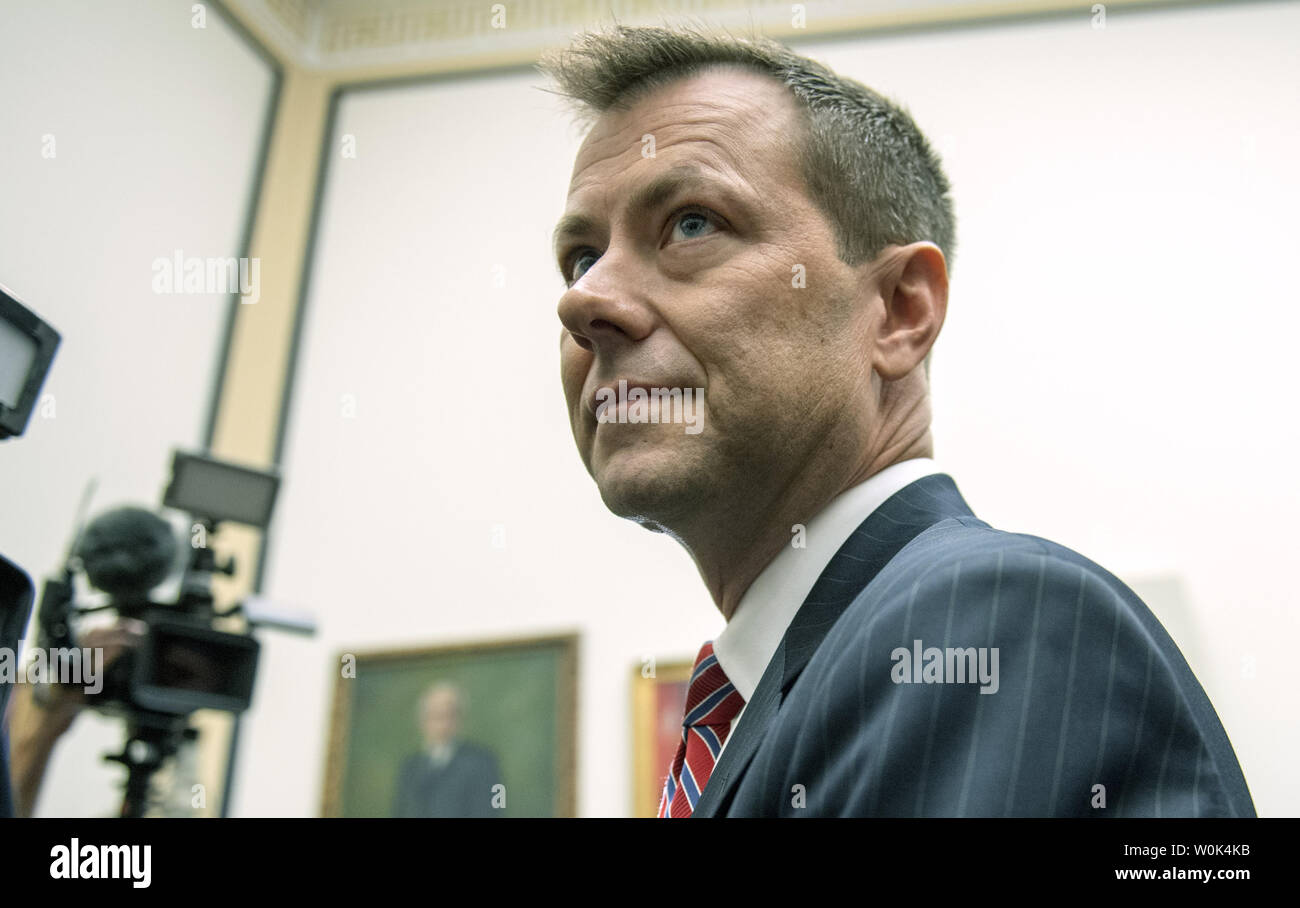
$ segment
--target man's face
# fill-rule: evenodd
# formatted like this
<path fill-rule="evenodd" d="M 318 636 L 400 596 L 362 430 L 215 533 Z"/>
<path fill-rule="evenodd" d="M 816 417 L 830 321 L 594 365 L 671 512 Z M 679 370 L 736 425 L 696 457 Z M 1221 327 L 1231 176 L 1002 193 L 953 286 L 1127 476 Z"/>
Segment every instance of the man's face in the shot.
<path fill-rule="evenodd" d="M 426 744 L 430 746 L 437 746 L 450 742 L 456 735 L 459 727 L 460 711 L 459 698 L 454 690 L 446 688 L 439 688 L 430 693 L 424 703 L 423 728 Z"/>
<path fill-rule="evenodd" d="M 859 271 L 838 260 L 833 226 L 807 196 L 794 152 L 805 131 L 796 103 L 782 85 L 760 74 L 730 67 L 711 70 L 656 89 L 627 109 L 601 115 L 578 152 L 555 252 L 569 287 L 560 300 L 562 376 L 575 442 L 606 503 L 613 512 L 671 530 L 710 508 L 732 507 L 741 495 L 758 505 L 777 496 L 820 449 L 843 445 L 846 464 L 870 432 L 869 320 Z M 600 388 L 617 388 L 620 379 L 649 388 L 704 388 L 698 435 L 686 432 L 683 423 L 597 421 L 596 396 Z"/>

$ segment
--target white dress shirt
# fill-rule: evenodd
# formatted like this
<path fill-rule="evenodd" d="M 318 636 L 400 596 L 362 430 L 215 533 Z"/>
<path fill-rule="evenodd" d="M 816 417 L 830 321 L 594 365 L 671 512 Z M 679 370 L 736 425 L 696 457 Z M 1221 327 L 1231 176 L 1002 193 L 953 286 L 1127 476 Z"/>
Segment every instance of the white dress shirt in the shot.
<path fill-rule="evenodd" d="M 897 491 L 925 476 L 943 472 L 932 458 L 917 458 L 895 463 L 840 494 L 806 524 L 804 549 L 788 544 L 756 578 L 741 599 L 729 622 L 714 640 L 714 652 L 720 666 L 748 704 L 792 620 L 833 556 L 868 516 Z M 723 748 L 732 739 L 745 710 L 744 705 L 732 721 Z"/>
<path fill-rule="evenodd" d="M 427 752 L 434 767 L 439 769 L 444 768 L 449 764 L 456 751 L 456 742 L 452 741 L 439 745 L 435 745 L 429 748 Z"/>

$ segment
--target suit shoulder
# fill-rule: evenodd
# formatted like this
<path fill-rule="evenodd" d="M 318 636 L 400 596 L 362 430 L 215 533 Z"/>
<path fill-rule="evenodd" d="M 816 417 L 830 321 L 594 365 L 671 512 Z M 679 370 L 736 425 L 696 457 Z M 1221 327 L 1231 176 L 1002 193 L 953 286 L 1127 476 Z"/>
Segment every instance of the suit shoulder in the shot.
<path fill-rule="evenodd" d="M 888 563 L 852 605 L 875 613 L 883 609 L 948 607 L 953 588 L 973 586 L 975 591 L 998 597 L 1005 608 L 1016 609 L 1031 605 L 1047 596 L 1059 603 L 1062 585 L 1081 588 L 1088 599 L 1104 599 L 1143 622 L 1151 615 L 1139 597 L 1115 575 L 1081 553 L 1042 537 L 996 529 L 974 517 L 955 517 L 935 525 L 916 537 Z"/>
<path fill-rule="evenodd" d="M 406 777 L 418 773 L 421 767 L 423 757 L 422 753 L 417 751 L 411 753 L 404 757 L 399 767 L 399 777 Z"/>
<path fill-rule="evenodd" d="M 965 658 L 967 653 L 998 652 L 1001 671 L 1000 692 L 983 707 L 986 719 L 1006 709 L 1008 734 L 1031 734 L 1046 727 L 1055 736 L 1067 703 L 1076 721 L 1086 708 L 1100 738 L 1116 739 L 1120 729 L 1139 729 L 1134 740 L 1177 740 L 1189 749 L 1187 759 L 1217 777 L 1223 801 L 1215 807 L 1226 815 L 1249 815 L 1254 811 L 1240 769 L 1218 715 L 1175 642 L 1139 596 L 1108 570 L 1070 548 L 1040 537 L 997 530 L 974 518 L 954 518 L 935 525 L 898 553 L 842 614 L 808 668 L 818 683 L 836 679 L 858 693 L 845 704 L 916 695 L 909 685 L 898 686 L 889 672 L 903 660 L 894 658 L 906 649 L 913 663 L 934 651 Z M 1150 774 L 1160 779 L 1158 764 Z"/>
<path fill-rule="evenodd" d="M 835 622 L 790 692 L 787 746 L 795 756 L 832 767 L 826 796 L 852 816 L 859 813 L 1017 815 L 1088 814 L 1093 785 L 1105 785 L 1126 815 L 1251 815 L 1254 809 L 1235 755 L 1212 705 L 1172 640 L 1138 596 L 1108 571 L 1079 553 L 1044 538 L 996 530 L 974 518 L 950 518 L 921 533 L 872 579 Z M 852 798 L 869 746 L 882 764 L 866 802 Z M 811 772 L 802 762 L 792 778 Z M 928 782 L 916 787 L 917 772 Z"/>
<path fill-rule="evenodd" d="M 1004 665 L 1016 664 L 1040 673 L 1048 665 L 1062 664 L 1077 684 L 1114 682 L 1140 701 L 1150 677 L 1173 688 L 1205 725 L 1213 724 L 1204 692 L 1172 638 L 1137 594 L 1104 568 L 1079 553 L 1044 538 L 996 530 L 974 518 L 956 518 L 922 534 L 892 560 L 843 613 L 825 639 L 822 665 L 859 660 L 864 652 L 890 651 L 922 641 L 922 646 L 999 649 Z M 1115 659 L 1129 671 L 1116 673 Z"/>

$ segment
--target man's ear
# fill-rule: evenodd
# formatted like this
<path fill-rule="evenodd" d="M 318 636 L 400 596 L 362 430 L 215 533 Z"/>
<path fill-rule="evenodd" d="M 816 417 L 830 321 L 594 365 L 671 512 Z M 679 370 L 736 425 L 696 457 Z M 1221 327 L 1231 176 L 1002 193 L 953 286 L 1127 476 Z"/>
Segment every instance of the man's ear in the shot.
<path fill-rule="evenodd" d="M 946 316 L 948 285 L 946 261 L 940 249 L 932 242 L 922 241 L 901 247 L 889 247 L 878 256 L 877 288 L 884 305 L 884 318 L 879 324 L 872 354 L 872 366 L 883 379 L 891 381 L 904 377 L 921 364 L 937 338 Z"/>

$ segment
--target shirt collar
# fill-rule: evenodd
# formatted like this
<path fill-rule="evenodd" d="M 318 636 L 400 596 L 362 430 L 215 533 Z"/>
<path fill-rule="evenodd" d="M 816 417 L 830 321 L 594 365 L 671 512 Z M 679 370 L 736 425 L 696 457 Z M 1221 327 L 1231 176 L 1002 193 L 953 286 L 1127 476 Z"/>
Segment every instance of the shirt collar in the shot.
<path fill-rule="evenodd" d="M 444 744 L 435 746 L 427 747 L 426 752 L 436 766 L 443 766 L 450 762 L 455 753 L 457 742 L 453 740 Z"/>
<path fill-rule="evenodd" d="M 806 524 L 804 536 L 805 548 L 796 548 L 788 544 L 762 571 L 742 597 L 729 622 L 714 641 L 714 653 L 725 674 L 748 703 L 788 627 L 830 560 L 863 521 L 893 494 L 922 477 L 942 472 L 932 458 L 916 458 L 894 463 L 840 494 Z"/>

